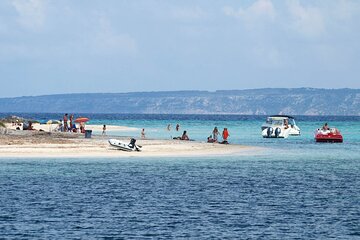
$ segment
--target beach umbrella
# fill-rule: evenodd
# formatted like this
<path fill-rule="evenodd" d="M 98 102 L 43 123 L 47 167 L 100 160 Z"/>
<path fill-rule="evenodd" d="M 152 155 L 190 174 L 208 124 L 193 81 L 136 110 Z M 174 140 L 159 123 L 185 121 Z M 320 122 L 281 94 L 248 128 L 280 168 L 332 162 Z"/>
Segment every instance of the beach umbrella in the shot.
<path fill-rule="evenodd" d="M 89 121 L 89 118 L 84 117 L 80 117 L 74 120 L 76 121 L 74 122 L 79 123 L 83 123 Z"/>

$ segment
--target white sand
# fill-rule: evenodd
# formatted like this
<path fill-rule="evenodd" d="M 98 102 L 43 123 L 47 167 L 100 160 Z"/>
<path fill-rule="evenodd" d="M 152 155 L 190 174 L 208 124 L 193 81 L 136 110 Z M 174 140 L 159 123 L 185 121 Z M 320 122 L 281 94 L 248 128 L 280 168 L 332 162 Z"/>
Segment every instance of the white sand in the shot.
<path fill-rule="evenodd" d="M 141 152 L 127 152 L 119 150 L 109 145 L 108 140 L 111 137 L 94 136 L 89 139 L 85 139 L 83 134 L 65 133 L 50 133 L 34 131 L 12 131 L 10 134 L 0 135 L 0 158 L 86 158 L 110 158 L 133 157 L 158 157 L 215 156 L 253 155 L 258 153 L 260 148 L 250 147 L 231 144 L 227 145 L 212 143 L 206 143 L 191 141 L 169 140 L 147 140 L 139 139 L 136 144 L 143 146 Z M 129 139 L 116 137 L 126 143 L 128 143 Z"/>
<path fill-rule="evenodd" d="M 140 129 L 131 127 L 122 126 L 110 125 L 106 125 L 106 131 L 140 131 Z M 103 125 L 91 125 L 87 124 L 85 129 L 95 131 L 102 132 L 103 128 Z"/>
<path fill-rule="evenodd" d="M 46 124 L 34 123 L 33 125 L 32 123 L 33 129 L 38 130 L 42 130 L 46 132 L 53 132 L 58 131 L 58 124 Z M 139 131 L 139 129 L 137 128 L 122 126 L 110 125 L 106 125 L 106 131 Z M 102 132 L 103 128 L 103 125 L 96 125 L 86 124 L 85 127 L 86 130 L 90 130 L 100 132 Z M 15 130 L 18 126 L 7 123 L 6 126 L 7 129 Z M 22 127 L 19 128 L 22 130 Z"/>

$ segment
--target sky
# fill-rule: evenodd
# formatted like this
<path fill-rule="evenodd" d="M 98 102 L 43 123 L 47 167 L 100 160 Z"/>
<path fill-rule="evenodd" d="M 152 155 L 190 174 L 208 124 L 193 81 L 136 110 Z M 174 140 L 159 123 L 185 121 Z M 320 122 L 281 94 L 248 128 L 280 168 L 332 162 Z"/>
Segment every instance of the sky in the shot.
<path fill-rule="evenodd" d="M 0 0 L 0 97 L 32 96 L 63 93 L 167 91 L 188 90 L 205 90 L 210 91 L 275 87 L 292 88 L 303 87 L 326 88 L 360 88 L 360 1 L 354 0 L 200 0 Z"/>

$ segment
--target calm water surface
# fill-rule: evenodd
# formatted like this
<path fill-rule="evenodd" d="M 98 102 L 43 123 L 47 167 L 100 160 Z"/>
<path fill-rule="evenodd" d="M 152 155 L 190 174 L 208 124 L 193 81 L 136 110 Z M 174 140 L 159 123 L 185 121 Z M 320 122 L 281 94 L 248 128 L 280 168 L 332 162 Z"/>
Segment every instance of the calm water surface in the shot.
<path fill-rule="evenodd" d="M 306 239 L 325 238 L 350 239 L 360 237 L 360 192 L 359 159 L 342 159 L 318 160 L 298 158 L 275 160 L 269 157 L 259 157 L 178 159 L 95 159 L 91 160 L 77 159 L 54 159 L 0 160 L 0 231 L 3 238 L 98 238 L 102 237 L 163 238 L 234 238 L 241 237 L 273 239 L 290 238 L 302 238 Z"/>
<path fill-rule="evenodd" d="M 168 133 L 164 130 L 167 122 L 179 122 L 193 133 L 194 138 L 199 140 L 215 126 L 230 128 L 233 142 L 264 147 L 256 156 L 185 158 L 130 158 L 108 159 L 0 159 L 0 238 L 27 239 L 52 239 L 77 238 L 82 239 L 115 238 L 152 239 L 185 238 L 208 239 L 215 238 L 304 239 L 360 239 L 360 151 L 358 134 L 350 134 L 359 130 L 358 119 L 336 118 L 330 121 L 343 131 L 346 141 L 342 144 L 314 144 L 312 131 L 326 119 L 303 119 L 297 123 L 304 133 L 299 137 L 279 140 L 261 139 L 259 130 L 262 120 L 258 118 L 250 119 L 194 119 L 119 119 L 113 116 L 93 119 L 94 123 L 115 123 L 140 128 L 144 126 L 154 138 L 165 138 Z"/>

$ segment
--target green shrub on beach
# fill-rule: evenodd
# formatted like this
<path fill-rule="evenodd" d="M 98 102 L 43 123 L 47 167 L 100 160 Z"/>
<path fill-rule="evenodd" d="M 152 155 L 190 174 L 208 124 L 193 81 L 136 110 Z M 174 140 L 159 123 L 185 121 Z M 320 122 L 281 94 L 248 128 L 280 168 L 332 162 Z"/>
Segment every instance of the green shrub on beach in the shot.
<path fill-rule="evenodd" d="M 4 127 L 5 128 L 6 127 L 4 123 L 2 122 L 0 122 L 0 127 Z"/>

